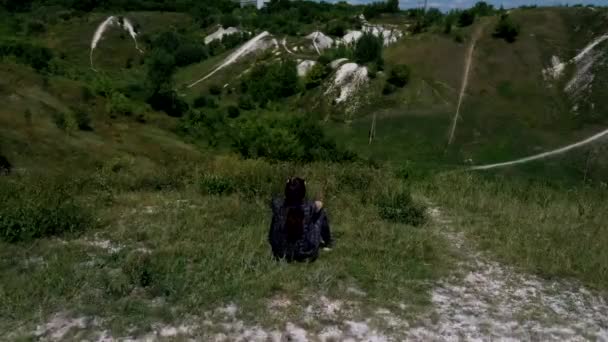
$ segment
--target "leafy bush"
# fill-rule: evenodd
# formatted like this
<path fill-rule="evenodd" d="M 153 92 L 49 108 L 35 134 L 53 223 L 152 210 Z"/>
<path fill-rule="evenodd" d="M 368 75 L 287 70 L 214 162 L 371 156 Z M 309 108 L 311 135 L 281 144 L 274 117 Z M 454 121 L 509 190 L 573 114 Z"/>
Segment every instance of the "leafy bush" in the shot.
<path fill-rule="evenodd" d="M 462 34 L 463 33 L 457 32 L 454 35 L 454 41 L 458 43 L 462 43 L 464 42 L 464 38 Z"/>
<path fill-rule="evenodd" d="M 27 23 L 27 30 L 28 34 L 33 35 L 41 34 L 42 33 L 46 32 L 46 26 L 43 21 L 37 20 L 32 20 Z"/>
<path fill-rule="evenodd" d="M 425 212 L 425 207 L 414 202 L 409 192 L 402 189 L 397 191 L 385 194 L 378 199 L 376 204 L 378 208 L 380 217 L 388 221 L 410 224 L 414 226 L 418 226 L 422 224 L 426 221 Z"/>
<path fill-rule="evenodd" d="M 125 62 L 125 68 L 127 69 L 131 69 L 133 65 L 133 59 L 130 55 Z"/>
<path fill-rule="evenodd" d="M 83 109 L 79 109 L 75 110 L 74 115 L 75 122 L 79 130 L 86 131 L 92 131 L 93 129 L 91 125 L 91 119 L 88 113 L 88 112 Z"/>
<path fill-rule="evenodd" d="M 222 45 L 224 49 L 231 49 L 250 39 L 251 38 L 251 34 L 246 32 L 238 32 L 240 33 L 235 33 L 223 36 L 221 40 L 221 45 Z"/>
<path fill-rule="evenodd" d="M 241 83 L 241 91 L 250 95 L 250 98 L 261 106 L 265 106 L 269 101 L 273 101 L 296 94 L 299 90 L 299 81 L 297 73 L 296 65 L 294 61 L 288 60 L 280 63 L 266 64 L 257 64 Z"/>
<path fill-rule="evenodd" d="M 81 97 L 83 101 L 88 103 L 89 102 L 95 98 L 95 94 L 93 92 L 90 87 L 86 86 L 82 86 L 81 91 Z"/>
<path fill-rule="evenodd" d="M 219 143 L 226 134 L 230 133 L 229 128 L 226 122 L 225 115 L 219 111 L 209 110 L 204 113 L 196 110 L 190 110 L 186 115 L 181 118 L 178 128 L 181 133 L 200 139 L 205 139 L 209 145 L 214 146 L 218 145 Z"/>
<path fill-rule="evenodd" d="M 235 16 L 231 14 L 224 14 L 220 19 L 220 23 L 224 28 L 240 26 L 239 25 L 239 19 Z"/>
<path fill-rule="evenodd" d="M 135 114 L 135 107 L 133 103 L 123 94 L 118 92 L 112 92 L 108 98 L 106 105 L 106 111 L 110 116 L 114 118 L 118 116 L 130 116 Z"/>
<path fill-rule="evenodd" d="M 480 16 L 490 16 L 494 14 L 495 10 L 493 6 L 484 1 L 479 1 L 470 9 L 475 15 Z"/>
<path fill-rule="evenodd" d="M 265 158 L 285 161 L 290 160 L 308 162 L 324 160 L 329 161 L 340 161 L 355 160 L 355 155 L 351 152 L 340 149 L 334 140 L 327 137 L 318 123 L 309 118 L 284 116 L 280 115 L 265 115 L 245 118 L 238 122 L 234 134 L 232 148 L 246 158 Z"/>
<path fill-rule="evenodd" d="M 183 44 L 175 51 L 175 62 L 178 67 L 182 67 L 187 66 L 191 64 L 197 63 L 207 58 L 208 54 L 207 50 L 202 44 L 194 43 L 189 43 Z"/>
<path fill-rule="evenodd" d="M 159 92 L 155 93 L 150 97 L 148 98 L 148 102 L 152 107 L 153 109 L 163 111 L 170 116 L 175 117 L 180 117 L 187 113 L 190 106 L 181 98 L 178 95 L 175 91 L 171 90 L 172 91 Z"/>
<path fill-rule="evenodd" d="M 384 86 L 382 91 L 383 95 L 389 95 L 395 92 L 397 88 L 394 85 L 387 82 L 386 82 Z"/>
<path fill-rule="evenodd" d="M 370 62 L 375 62 L 377 63 L 382 60 L 383 42 L 381 38 L 377 37 L 370 33 L 365 33 L 359 40 L 356 44 L 354 52 L 354 55 L 356 62 L 362 64 Z"/>
<path fill-rule="evenodd" d="M 403 64 L 398 64 L 400 65 L 395 65 L 391 70 L 387 82 L 397 87 L 403 87 L 409 82 L 411 71 L 408 66 Z"/>
<path fill-rule="evenodd" d="M 216 23 L 217 23 L 217 18 L 216 14 L 219 12 L 214 8 L 202 4 L 196 8 L 194 12 L 194 17 L 198 22 L 201 28 L 206 28 Z"/>
<path fill-rule="evenodd" d="M 176 64 L 175 59 L 171 54 L 164 50 L 154 50 L 147 62 L 148 66 L 147 77 L 147 82 L 152 93 L 171 90 L 172 88 L 173 80 L 172 82 L 173 74 L 176 69 Z"/>
<path fill-rule="evenodd" d="M 353 59 L 354 55 L 353 49 L 349 46 L 343 44 L 336 47 L 328 49 L 325 49 L 319 57 L 317 61 L 322 64 L 325 65 L 329 64 L 333 61 L 342 58 Z"/>
<path fill-rule="evenodd" d="M 154 50 L 159 51 L 163 51 L 169 54 L 175 53 L 180 46 L 180 44 L 183 39 L 181 35 L 174 31 L 164 31 L 155 36 L 152 40 L 152 46 Z"/>
<path fill-rule="evenodd" d="M 222 94 L 223 90 L 221 86 L 217 84 L 212 84 L 209 88 L 209 93 L 212 95 L 218 96 Z"/>
<path fill-rule="evenodd" d="M 470 10 L 465 10 L 460 13 L 458 20 L 458 24 L 460 27 L 464 27 L 469 26 L 473 24 L 475 19 L 475 14 Z"/>
<path fill-rule="evenodd" d="M 444 22 L 444 26 L 443 33 L 446 34 L 450 34 L 452 31 L 453 21 L 453 17 L 451 16 L 447 16 Z"/>
<path fill-rule="evenodd" d="M 335 21 L 330 23 L 327 27 L 326 31 L 329 35 L 338 37 L 342 37 L 346 34 L 347 26 L 344 22 L 340 21 Z"/>
<path fill-rule="evenodd" d="M 194 108 L 201 108 L 205 107 L 212 108 L 217 108 L 218 105 L 216 101 L 212 98 L 206 95 L 202 94 L 193 100 L 193 104 Z"/>
<path fill-rule="evenodd" d="M 7 56 L 16 56 L 17 61 L 31 66 L 37 71 L 48 70 L 49 66 L 49 63 L 53 57 L 52 50 L 45 47 L 31 44 L 26 42 L 18 41 L 0 41 L 0 57 Z"/>
<path fill-rule="evenodd" d="M 227 107 L 227 113 L 229 118 L 236 118 L 240 116 L 240 111 L 238 107 L 233 105 L 231 105 Z"/>
<path fill-rule="evenodd" d="M 210 56 L 215 56 L 223 52 L 224 52 L 225 49 L 220 40 L 215 40 L 206 45 Z"/>
<path fill-rule="evenodd" d="M 23 183 L 0 181 L 0 203 L 4 203 L 0 207 L 0 239 L 9 242 L 14 242 L 81 231 L 89 225 L 92 221 L 90 213 L 83 206 L 78 205 L 65 186 L 58 184 L 49 184 L 48 180 L 35 180 Z"/>
<path fill-rule="evenodd" d="M 55 112 L 52 117 L 56 127 L 62 130 L 64 130 L 67 128 L 67 124 L 66 117 L 65 113 L 61 112 Z"/>
<path fill-rule="evenodd" d="M 226 177 L 220 175 L 210 174 L 204 174 L 200 181 L 200 189 L 203 194 L 208 195 L 225 195 L 233 193 L 236 189 L 234 184 L 232 180 Z"/>
<path fill-rule="evenodd" d="M 519 25 L 515 24 L 510 18 L 507 14 L 501 15 L 501 16 L 501 17 L 495 28 L 493 35 L 493 37 L 503 39 L 508 42 L 511 43 L 515 42 L 516 39 L 519 34 L 520 30 Z"/>
<path fill-rule="evenodd" d="M 255 105 L 251 99 L 251 97 L 247 95 L 242 95 L 244 96 L 240 96 L 238 100 L 238 107 L 243 110 L 251 110 L 255 108 Z"/>
<path fill-rule="evenodd" d="M 383 13 L 395 13 L 399 12 L 399 0 L 389 0 L 385 2 L 375 2 L 364 7 L 363 14 L 368 19 L 374 18 Z"/>
<path fill-rule="evenodd" d="M 122 274 L 127 276 L 132 286 L 142 287 L 146 287 L 151 285 L 152 279 L 152 272 L 150 262 L 150 256 L 146 253 L 142 253 L 138 251 L 134 251 L 127 256 L 125 261 L 122 265 Z M 114 282 L 119 284 L 122 282 Z"/>
<path fill-rule="evenodd" d="M 306 89 L 311 89 L 316 87 L 320 85 L 324 79 L 328 76 L 329 72 L 328 72 L 327 68 L 320 63 L 316 63 L 311 69 L 306 76 L 304 83 Z"/>

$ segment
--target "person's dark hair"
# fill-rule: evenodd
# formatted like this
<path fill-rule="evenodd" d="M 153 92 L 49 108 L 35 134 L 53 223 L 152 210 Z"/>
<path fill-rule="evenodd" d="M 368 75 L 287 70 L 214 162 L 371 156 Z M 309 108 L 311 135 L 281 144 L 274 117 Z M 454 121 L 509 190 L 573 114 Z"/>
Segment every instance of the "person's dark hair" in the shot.
<path fill-rule="evenodd" d="M 304 230 L 304 214 L 302 206 L 306 193 L 305 182 L 302 178 L 289 178 L 285 187 L 285 206 L 287 211 L 286 220 L 286 226 L 287 242 L 294 242 L 298 240 L 302 237 Z"/>

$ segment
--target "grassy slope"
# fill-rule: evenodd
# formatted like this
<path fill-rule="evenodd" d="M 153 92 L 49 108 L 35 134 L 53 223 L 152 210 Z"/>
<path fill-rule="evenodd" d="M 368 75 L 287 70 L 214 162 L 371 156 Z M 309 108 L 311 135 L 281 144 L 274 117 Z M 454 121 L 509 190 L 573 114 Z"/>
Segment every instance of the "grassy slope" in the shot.
<path fill-rule="evenodd" d="M 0 294 L 1 310 L 0 331 L 30 334 L 36 324 L 45 322 L 51 314 L 66 311 L 79 315 L 94 315 L 104 319 L 104 325 L 117 335 L 147 331 L 152 323 L 178 321 L 186 315 L 200 315 L 234 301 L 249 315 L 243 318 L 253 323 L 272 324 L 272 318 L 260 314 L 273 296 L 287 296 L 304 306 L 320 294 L 347 299 L 347 287 L 356 287 L 368 294 L 363 301 L 401 310 L 394 299 L 414 310 L 428 303 L 429 280 L 435 279 L 446 268 L 444 240 L 429 231 L 383 221 L 369 198 L 404 186 L 386 170 L 375 170 L 359 165 L 314 165 L 272 164 L 260 161 L 242 161 L 232 157 L 218 158 L 183 142 L 171 132 L 176 120 L 150 111 L 148 123 L 140 124 L 129 118 L 109 119 L 103 98 L 93 97 L 85 107 L 92 119 L 93 131 L 61 130 L 53 123 L 53 114 L 71 112 L 74 104 L 83 104 L 82 89 L 86 83 L 53 76 L 46 81 L 27 67 L 6 62 L 1 65 L 0 95 L 6 105 L 0 109 L 0 146 L 17 171 L 13 176 L 2 178 L 2 182 L 23 182 L 33 188 L 41 176 L 45 182 L 59 182 L 72 190 L 79 203 L 93 214 L 93 224 L 82 233 L 15 244 L 0 243 Z M 269 194 L 278 192 L 284 178 L 295 173 L 305 176 L 311 185 L 311 194 L 323 194 L 338 243 L 337 247 L 314 265 L 279 266 L 270 259 L 266 239 Z M 237 193 L 223 196 L 209 195 L 204 190 L 219 180 L 238 189 Z M 105 241 L 120 248 L 116 253 L 91 243 Z M 300 317 L 295 311 L 291 320 L 298 322 Z M 87 69 L 86 61 L 82 61 L 81 70 Z M 109 77 L 118 77 L 110 68 Z M 26 119 L 29 110 L 32 120 Z"/>
<path fill-rule="evenodd" d="M 458 217 L 458 226 L 482 248 L 489 251 L 502 261 L 513 264 L 526 271 L 554 279 L 573 278 L 606 293 L 608 281 L 608 254 L 605 247 L 608 236 L 605 228 L 606 216 L 606 184 L 599 187 L 582 186 L 574 187 L 559 186 L 538 182 L 528 182 L 508 176 L 500 176 L 494 179 L 467 174 L 443 174 L 421 183 L 423 191 Z"/>
<path fill-rule="evenodd" d="M 335 133 L 361 153 L 383 159 L 396 160 L 433 161 L 440 164 L 462 163 L 469 158 L 478 164 L 509 160 L 557 147 L 580 139 L 598 131 L 606 120 L 601 114 L 603 110 L 595 105 L 594 116 L 586 112 L 581 115 L 571 113 L 572 102 L 561 90 L 572 72 L 572 67 L 559 83 L 549 88 L 540 71 L 547 66 L 552 55 L 559 55 L 563 61 L 572 56 L 594 38 L 603 33 L 598 25 L 605 22 L 605 10 L 592 11 L 588 9 L 543 8 L 531 10 L 516 10 L 511 15 L 522 27 L 522 33 L 513 45 L 491 37 L 496 18 L 483 18 L 474 25 L 485 25 L 484 33 L 477 44 L 469 84 L 462 108 L 454 145 L 445 153 L 448 130 L 456 105 L 462 74 L 466 44 L 458 44 L 450 37 L 434 33 L 429 33 L 404 39 L 385 51 L 386 64 L 405 63 L 412 67 L 413 78 L 410 84 L 400 92 L 383 97 L 360 110 L 361 117 L 349 127 L 338 125 L 334 127 Z M 565 169 L 560 161 L 548 160 L 519 168 L 520 173 L 540 176 L 547 175 L 563 179 L 579 178 L 578 169 L 583 168 L 578 157 L 571 154 Z M 605 103 L 598 98 L 606 95 L 603 85 L 605 70 L 599 65 L 595 70 L 596 78 L 591 96 L 595 103 Z M 373 114 L 377 115 L 377 146 L 367 146 L 367 136 Z M 473 28 L 465 28 L 461 33 L 466 37 Z"/>
<path fill-rule="evenodd" d="M 0 110 L 0 149 L 23 174 L 61 175 L 64 180 L 86 180 L 78 196 L 94 212 L 97 223 L 80 235 L 38 240 L 30 244 L 0 244 L 0 293 L 1 311 L 0 331 L 9 331 L 25 322 L 28 328 L 61 310 L 104 316 L 112 330 L 123 333 L 130 325 L 145 331 L 152 322 L 177 320 L 187 314 L 198 315 L 234 300 L 256 314 L 265 309 L 264 302 L 276 295 L 296 296 L 295 301 L 305 306 L 311 294 L 323 293 L 344 299 L 346 287 L 355 286 L 369 293 L 366 301 L 391 308 L 394 298 L 405 298 L 416 307 L 428 301 L 428 281 L 441 275 L 447 265 L 444 241 L 432 231 L 381 221 L 373 205 L 360 199 L 405 186 L 386 169 L 372 170 L 365 167 L 317 164 L 305 167 L 216 157 L 183 142 L 170 132 L 175 120 L 150 112 L 150 121 L 142 126 L 129 119 L 108 120 L 102 99 L 95 98 L 90 105 L 94 131 L 65 133 L 54 126 L 51 116 L 80 102 L 83 83 L 54 77 L 47 84 L 27 68 L 9 63 L 1 63 L 0 94 L 5 104 Z M 413 65 L 415 79 L 402 91 L 362 109 L 366 114 L 378 107 L 377 141 L 367 146 L 370 116 L 355 120 L 352 125 L 330 125 L 335 135 L 364 155 L 395 162 L 414 161 L 418 167 L 445 167 L 469 157 L 479 160 L 517 156 L 530 151 L 529 142 L 545 147 L 583 134 L 587 128 L 577 128 L 555 108 L 564 108 L 557 94 L 541 92 L 540 75 L 528 71 L 542 68 L 554 50 L 570 56 L 589 40 L 565 39 L 567 24 L 545 19 L 553 9 L 528 11 L 514 14 L 527 31 L 514 46 L 490 38 L 487 30 L 476 56 L 481 62 L 474 68 L 456 146 L 450 155 L 443 156 L 448 123 L 454 108 L 461 75 L 455 64 L 462 64 L 465 46 L 445 37 L 427 34 L 403 41 L 385 51 L 388 63 L 403 62 Z M 573 276 L 604 290 L 606 282 L 603 222 L 604 201 L 593 191 L 565 195 L 565 190 L 539 187 L 528 197 L 525 184 L 454 176 L 414 182 L 420 192 L 460 215 L 469 235 L 506 261 L 547 276 Z M 278 181 L 294 171 L 306 176 L 313 185 L 312 193 L 324 193 L 339 246 L 313 266 L 278 267 L 268 259 L 265 234 L 268 222 L 267 197 L 281 185 Z M 97 21 L 90 19 L 86 30 L 68 30 L 69 25 L 59 26 L 43 38 L 66 53 L 66 59 L 88 78 L 88 41 Z M 114 53 L 113 44 L 102 44 L 96 58 L 113 79 L 142 71 L 138 66 L 125 74 L 119 71 L 127 57 Z M 211 196 L 199 190 L 210 174 L 245 190 L 226 196 Z M 527 166 L 527 171 L 541 174 L 555 165 L 570 165 L 573 157 L 564 157 L 547 164 Z M 215 64 L 211 62 L 179 71 L 178 80 L 187 80 Z M 123 248 L 115 254 L 85 242 L 107 239 Z M 117 42 L 133 55 L 132 41 L 110 34 L 108 41 Z M 152 24 L 165 22 L 165 14 L 140 14 Z M 142 272 L 150 272 L 152 283 L 142 287 L 139 282 Z M 33 115 L 30 125 L 23 116 L 28 108 Z M 261 315 L 246 319 L 269 324 Z M 214 81 L 233 77 L 231 70 Z M 564 23 L 576 19 L 564 12 Z M 159 298 L 168 305 L 157 306 Z"/>

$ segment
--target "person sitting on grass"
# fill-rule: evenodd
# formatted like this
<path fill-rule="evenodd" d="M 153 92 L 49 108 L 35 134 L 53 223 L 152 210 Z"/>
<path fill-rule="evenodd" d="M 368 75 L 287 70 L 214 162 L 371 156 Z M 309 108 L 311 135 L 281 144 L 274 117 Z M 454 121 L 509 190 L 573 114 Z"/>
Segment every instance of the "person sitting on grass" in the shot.
<path fill-rule="evenodd" d="M 306 195 L 305 181 L 300 178 L 290 178 L 287 182 L 285 188 L 285 198 L 273 198 L 271 205 L 272 211 L 272 220 L 268 238 L 275 258 L 279 260 L 283 259 L 287 261 L 312 262 L 318 257 L 319 248 L 329 248 L 332 244 L 331 235 L 327 216 L 321 201 L 310 202 L 305 199 Z"/>

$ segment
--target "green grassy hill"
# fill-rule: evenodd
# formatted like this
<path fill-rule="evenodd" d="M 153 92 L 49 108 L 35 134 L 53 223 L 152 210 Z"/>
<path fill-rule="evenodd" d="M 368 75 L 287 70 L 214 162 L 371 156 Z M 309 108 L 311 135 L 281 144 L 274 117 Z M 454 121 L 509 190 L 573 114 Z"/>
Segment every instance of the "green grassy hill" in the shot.
<path fill-rule="evenodd" d="M 498 16 L 482 16 L 471 25 L 444 33 L 441 22 L 413 34 L 416 18 L 406 12 L 377 15 L 372 23 L 397 27 L 407 35 L 383 50 L 384 71 L 376 73 L 360 91 L 361 105 L 349 113 L 326 93 L 337 71 L 325 68 L 321 85 L 307 89 L 301 77 L 291 90 L 284 86 L 290 78 L 282 60 L 320 59 L 305 38 L 309 30 L 331 28 L 334 22 L 311 21 L 286 32 L 271 30 L 288 24 L 258 25 L 252 34 L 268 29 L 279 42 L 285 37 L 290 45 L 308 47 L 292 56 L 280 46 L 246 56 L 193 88 L 185 86 L 210 72 L 240 46 L 205 47 L 205 57 L 170 70 L 159 86 L 153 77 L 163 66 L 160 45 L 173 42 L 200 44 L 216 26 L 204 26 L 195 11 L 66 11 L 6 13 L 0 27 L 0 152 L 12 165 L 12 173 L 0 176 L 0 340 L 37 339 L 36 328 L 58 313 L 98 318 L 97 326 L 66 339 L 97 338 L 101 330 L 116 336 L 145 336 L 152 330 L 189 320 L 214 321 L 199 338 L 210 338 L 223 329 L 216 309 L 236 303 L 241 324 L 273 328 L 293 321 L 317 332 L 344 319 L 365 320 L 379 308 L 397 312 L 402 319 L 414 319 L 431 306 L 433 285 L 453 274 L 462 257 L 452 250 L 443 225 L 426 210 L 433 202 L 458 219 L 453 227 L 499 261 L 545 278 L 573 279 L 604 295 L 608 278 L 605 229 L 607 164 L 603 157 L 606 146 L 598 144 L 551 159 L 482 174 L 459 172 L 466 165 L 506 161 L 566 145 L 607 127 L 608 87 L 607 40 L 595 48 L 591 87 L 574 96 L 563 90 L 582 64 L 567 66 L 560 80 L 548 81 L 542 75 L 554 55 L 566 62 L 597 36 L 607 33 L 608 8 L 516 8 L 509 15 L 522 29 L 514 44 L 492 36 Z M 338 242 L 334 250 L 324 253 L 316 264 L 282 265 L 271 260 L 266 240 L 270 196 L 281 192 L 285 178 L 299 174 L 308 180 L 310 198 L 323 198 Z M 361 304 L 354 314 L 326 322 L 305 321 L 297 309 L 289 309 L 279 317 L 268 314 L 269 303 L 286 298 L 297 307 L 312 307 L 323 296 Z M 94 53 L 95 71 L 89 65 L 90 40 L 98 24 L 115 12 L 135 22 L 143 54 L 136 50 L 129 34 L 117 28 L 110 29 Z M 286 94 L 262 103 L 243 84 L 259 64 L 287 81 L 268 79 L 268 86 Z M 465 54 L 475 31 L 480 30 L 453 146 L 446 144 L 462 81 Z M 408 85 L 384 96 L 383 89 L 394 65 L 407 64 L 412 70 Z M 338 4 L 335 14 L 354 29 L 359 8 Z M 35 68 L 39 52 L 21 53 L 30 46 L 49 49 L 52 56 L 42 68 Z M 245 21 L 263 20 L 244 9 L 234 9 L 231 13 Z M 371 327 L 403 335 L 389 324 L 372 320 Z M 41 19 L 45 28 L 33 34 L 31 21 Z M 153 105 L 152 97 L 162 94 L 165 108 Z M 368 132 L 376 119 L 375 139 L 370 145 Z M 173 59 L 178 51 L 163 51 Z M 167 105 L 177 111 L 167 116 Z"/>

